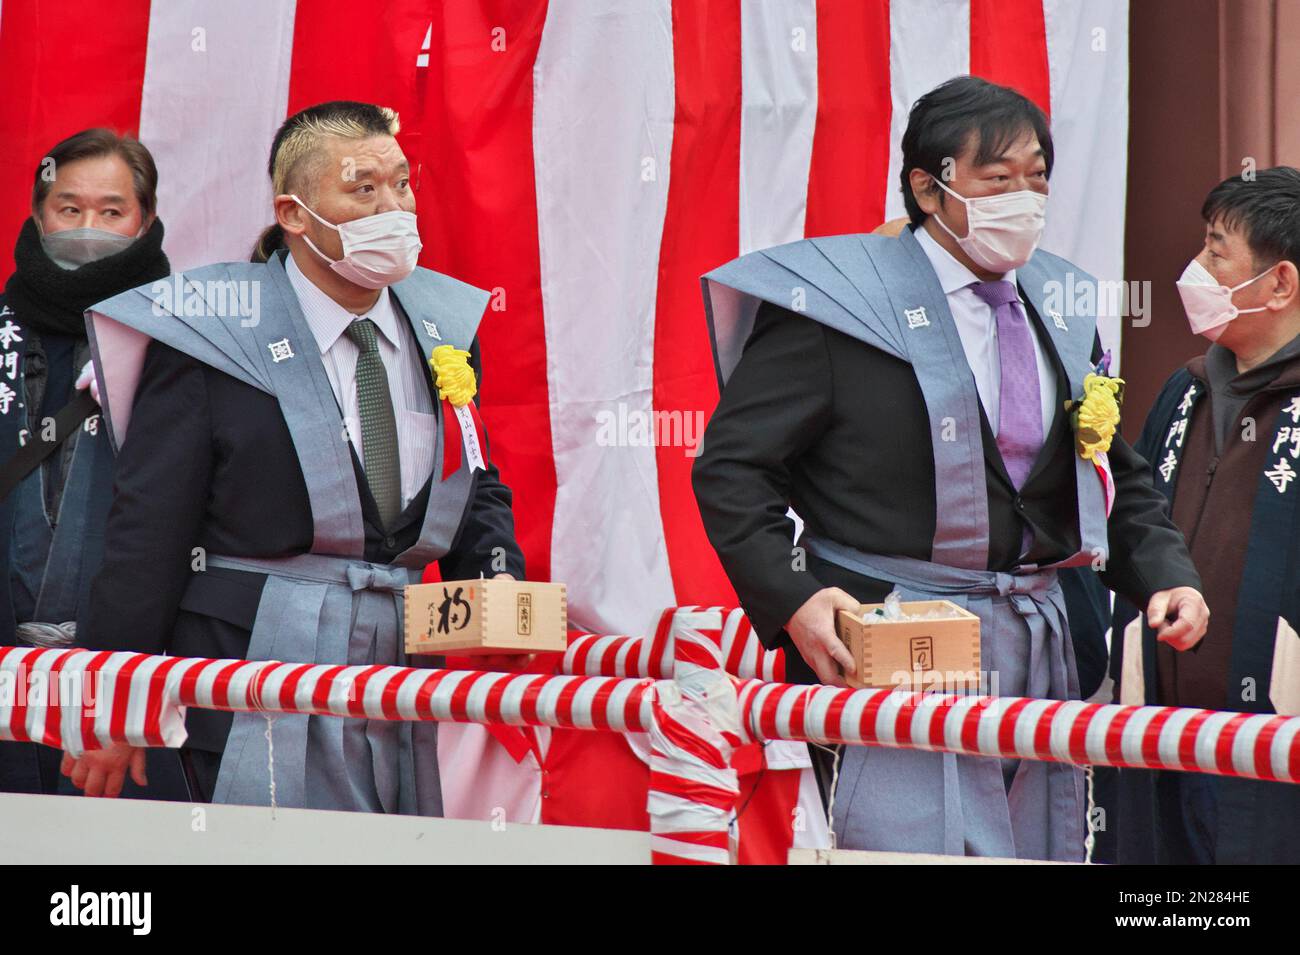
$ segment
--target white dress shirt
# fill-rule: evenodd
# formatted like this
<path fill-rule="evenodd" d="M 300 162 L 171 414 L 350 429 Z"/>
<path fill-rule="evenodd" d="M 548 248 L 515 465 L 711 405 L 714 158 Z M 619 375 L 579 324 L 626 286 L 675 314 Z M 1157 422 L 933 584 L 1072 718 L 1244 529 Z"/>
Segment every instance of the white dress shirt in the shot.
<path fill-rule="evenodd" d="M 401 474 L 402 508 L 419 492 L 432 473 L 436 434 L 436 415 L 424 365 L 427 360 L 407 321 L 386 288 L 382 289 L 374 306 L 365 315 L 355 315 L 339 305 L 302 273 L 291 254 L 286 257 L 285 268 L 302 311 L 318 345 L 323 365 L 338 403 L 351 442 L 364 468 L 364 459 L 355 375 L 360 349 L 344 332 L 352 321 L 368 317 L 376 325 L 379 352 L 386 371 L 395 414 Z"/>
<path fill-rule="evenodd" d="M 974 376 L 978 393 L 994 435 L 998 435 L 1001 375 L 996 324 L 995 311 L 968 286 L 981 280 L 945 249 L 922 226 L 913 233 L 930 261 L 946 296 L 948 307 L 954 319 L 968 364 Z M 1050 430 L 1056 408 L 1056 376 L 1047 351 L 1025 309 L 1034 344 L 1038 371 L 1044 439 Z M 1013 269 L 1002 278 L 1016 286 L 1016 274 Z"/>

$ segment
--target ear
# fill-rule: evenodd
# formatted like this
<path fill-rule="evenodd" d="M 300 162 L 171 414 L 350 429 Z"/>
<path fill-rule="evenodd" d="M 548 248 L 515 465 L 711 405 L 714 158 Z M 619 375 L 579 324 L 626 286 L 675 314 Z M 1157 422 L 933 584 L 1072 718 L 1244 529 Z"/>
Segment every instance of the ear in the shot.
<path fill-rule="evenodd" d="M 277 222 L 286 234 L 295 236 L 303 234 L 307 228 L 307 214 L 303 207 L 289 195 L 283 194 L 275 197 L 273 201 Z"/>
<path fill-rule="evenodd" d="M 942 193 L 930 174 L 918 168 L 913 168 L 909 173 L 909 185 L 916 201 L 922 210 L 928 215 L 933 215 L 939 210 Z"/>
<path fill-rule="evenodd" d="M 1269 300 L 1268 305 L 1275 310 L 1283 310 L 1292 307 L 1300 298 L 1300 273 L 1295 264 L 1288 260 L 1283 260 L 1279 265 L 1276 272 L 1275 286 Z"/>

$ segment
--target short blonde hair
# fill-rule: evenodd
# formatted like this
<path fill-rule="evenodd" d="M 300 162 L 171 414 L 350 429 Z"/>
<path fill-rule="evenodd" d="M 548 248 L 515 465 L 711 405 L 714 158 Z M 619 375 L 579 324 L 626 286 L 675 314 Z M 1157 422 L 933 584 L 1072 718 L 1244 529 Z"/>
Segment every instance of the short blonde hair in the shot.
<path fill-rule="evenodd" d="M 334 101 L 311 107 L 288 118 L 281 127 L 273 143 L 269 166 L 269 171 L 275 195 L 286 194 L 304 189 L 304 169 L 321 156 L 322 141 L 326 136 L 348 140 L 363 139 L 378 135 L 396 136 L 400 130 L 400 119 L 392 108 L 347 101 Z"/>

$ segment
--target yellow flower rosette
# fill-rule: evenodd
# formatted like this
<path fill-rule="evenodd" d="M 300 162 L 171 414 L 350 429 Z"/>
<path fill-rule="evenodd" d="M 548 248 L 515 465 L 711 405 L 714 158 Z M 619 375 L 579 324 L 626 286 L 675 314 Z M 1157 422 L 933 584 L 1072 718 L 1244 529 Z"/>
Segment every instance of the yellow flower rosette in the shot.
<path fill-rule="evenodd" d="M 462 407 L 469 403 L 476 393 L 477 387 L 475 374 L 469 363 L 470 353 L 450 345 L 441 345 L 433 349 L 429 363 L 433 370 L 439 398 L 449 400 L 454 407 Z"/>
<path fill-rule="evenodd" d="M 1097 452 L 1108 452 L 1120 421 L 1120 407 L 1124 383 L 1122 379 L 1091 373 L 1085 377 L 1083 385 L 1083 397 L 1076 402 L 1074 412 L 1077 450 L 1082 459 L 1095 462 Z"/>

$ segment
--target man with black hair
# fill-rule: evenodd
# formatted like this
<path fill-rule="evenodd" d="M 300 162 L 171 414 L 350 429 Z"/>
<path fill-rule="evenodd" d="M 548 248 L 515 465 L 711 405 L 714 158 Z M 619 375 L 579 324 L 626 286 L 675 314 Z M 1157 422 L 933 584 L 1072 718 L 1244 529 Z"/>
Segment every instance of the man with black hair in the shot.
<path fill-rule="evenodd" d="M 477 330 L 489 293 L 416 265 L 420 244 L 409 165 L 396 139 L 399 119 L 391 109 L 342 100 L 313 106 L 287 118 L 274 140 L 269 165 L 276 222 L 264 237 L 265 261 L 211 265 L 131 290 L 92 307 L 90 325 L 107 429 L 119 450 L 103 563 L 77 631 L 81 647 L 188 656 L 367 665 L 405 664 L 399 614 L 403 588 L 436 560 L 445 580 L 507 575 L 523 578 L 523 559 L 514 537 L 510 490 L 498 478 L 476 410 Z M 187 714 L 188 741 L 180 753 L 193 800 L 266 805 L 270 798 L 268 763 L 273 745 L 276 801 L 283 806 L 439 815 L 441 806 L 434 724 L 281 715 L 270 733 L 260 715 L 195 709 Z M 113 795 L 141 756 L 126 743 L 64 759 L 64 771 L 85 791 Z"/>
<path fill-rule="evenodd" d="M 1209 349 L 1172 374 L 1153 406 L 1136 449 L 1152 463 L 1154 484 L 1169 499 L 1175 524 L 1185 533 L 1193 560 L 1204 571 L 1207 599 L 1215 614 L 1195 654 L 1178 654 L 1159 644 L 1131 605 L 1116 601 L 1111 669 L 1123 701 L 1257 713 L 1300 715 L 1300 577 L 1296 571 L 1300 553 L 1300 333 L 1300 170 L 1279 167 L 1225 179 L 1208 194 L 1201 211 L 1206 224 L 1203 247 L 1177 282 L 1191 329 L 1211 341 Z M 1118 826 L 1120 861 L 1184 863 L 1300 863 L 1300 786 L 1189 773 L 1122 770 Z"/>
<path fill-rule="evenodd" d="M 852 663 L 835 633 L 835 614 L 899 590 L 904 599 L 949 598 L 981 618 L 981 662 L 990 692 L 1003 696 L 1079 698 L 1078 679 L 1057 568 L 1084 565 L 1145 609 L 1163 639 L 1182 649 L 1200 640 L 1208 614 L 1181 536 L 1167 518 L 1147 466 L 1117 434 L 1109 444 L 1073 432 L 1067 401 L 1079 398 L 1099 356 L 1094 316 L 1055 299 L 1053 291 L 1093 281 L 1071 264 L 1036 248 L 1044 219 L 1054 147 L 1045 117 L 1033 103 L 1015 91 L 967 75 L 946 82 L 916 102 L 902 144 L 901 188 L 911 224 L 898 235 L 850 235 L 805 240 L 743 257 L 705 276 L 706 303 L 723 391 L 692 475 L 705 527 L 759 636 L 767 646 L 786 646 L 790 679 L 841 685 Z M 1080 860 L 1084 846 L 1082 773 L 1067 765 L 849 746 L 843 751 L 833 818 L 839 847 L 1064 860 Z M 791 505 L 804 521 L 804 534 L 794 548 Z"/>
<path fill-rule="evenodd" d="M 15 270 L 0 295 L 0 643 L 63 648 L 75 642 L 75 623 L 99 563 L 112 486 L 112 451 L 100 421 L 97 389 L 93 385 L 84 311 L 94 303 L 169 273 L 170 267 L 162 248 L 164 229 L 156 214 L 157 169 L 149 150 L 137 140 L 105 128 L 91 128 L 64 138 L 34 163 L 30 217 L 23 221 L 14 249 Z M 0 743 L 0 790 L 54 791 L 58 782 L 58 753 L 33 744 Z M 165 773 L 154 772 L 155 794 L 164 792 Z"/>

